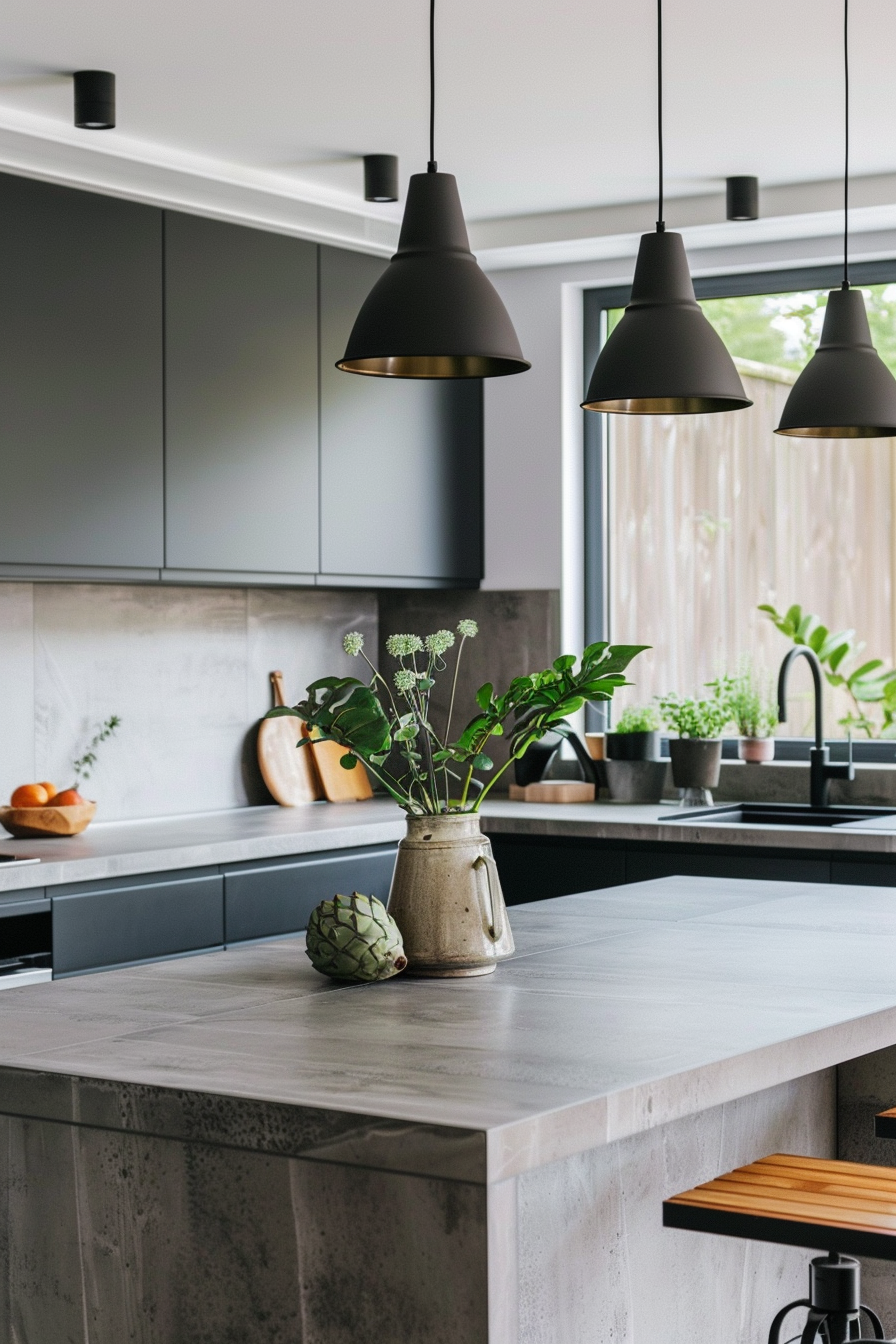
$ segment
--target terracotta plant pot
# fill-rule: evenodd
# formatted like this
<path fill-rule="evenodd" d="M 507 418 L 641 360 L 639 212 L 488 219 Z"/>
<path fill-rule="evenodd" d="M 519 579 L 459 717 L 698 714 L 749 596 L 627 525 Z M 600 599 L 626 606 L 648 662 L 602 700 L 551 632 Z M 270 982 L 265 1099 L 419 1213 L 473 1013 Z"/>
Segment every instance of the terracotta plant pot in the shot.
<path fill-rule="evenodd" d="M 764 763 L 772 761 L 775 755 L 775 739 L 771 737 L 762 738 L 748 737 L 740 737 L 738 745 L 738 755 L 741 760 L 748 763 Z"/>
<path fill-rule="evenodd" d="M 592 733 L 585 732 L 585 740 L 587 749 L 591 758 L 596 761 L 603 761 L 605 758 L 605 734 L 596 732 Z"/>
<path fill-rule="evenodd" d="M 606 754 L 608 759 L 622 761 L 659 761 L 661 757 L 660 745 L 661 735 L 659 731 L 642 731 L 627 733 L 610 732 L 606 734 Z"/>
<path fill-rule="evenodd" d="M 489 839 L 481 834 L 478 814 L 448 814 L 428 817 L 407 817 L 407 836 L 400 842 L 387 910 L 399 926 L 408 963 L 406 975 L 445 978 L 478 976 L 494 972 L 497 962 L 513 954 L 514 944 Z"/>
<path fill-rule="evenodd" d="M 722 739 L 672 738 L 669 743 L 672 766 L 673 782 L 676 788 L 711 790 L 719 784 L 722 747 Z"/>
<path fill-rule="evenodd" d="M 605 762 L 606 777 L 611 799 L 616 802 L 639 803 L 657 803 L 661 800 L 665 784 L 667 762 L 660 760 L 622 760 L 610 759 Z"/>

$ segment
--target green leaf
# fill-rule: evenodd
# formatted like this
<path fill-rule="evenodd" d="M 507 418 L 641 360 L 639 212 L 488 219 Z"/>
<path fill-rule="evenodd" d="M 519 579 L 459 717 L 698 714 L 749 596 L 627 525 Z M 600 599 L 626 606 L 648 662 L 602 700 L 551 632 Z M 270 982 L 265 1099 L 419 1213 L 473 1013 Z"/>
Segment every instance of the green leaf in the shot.
<path fill-rule="evenodd" d="M 818 656 L 826 641 L 829 633 L 827 627 L 820 623 L 812 630 L 807 640 L 809 646 Z"/>
<path fill-rule="evenodd" d="M 494 764 L 491 758 L 484 753 L 480 752 L 473 759 L 472 766 L 476 769 L 487 771 L 492 769 Z"/>
<path fill-rule="evenodd" d="M 788 633 L 797 631 L 802 619 L 802 609 L 800 605 L 794 604 L 786 612 L 782 620 L 783 625 L 788 628 Z"/>
<path fill-rule="evenodd" d="M 491 682 L 486 683 L 477 690 L 475 698 L 478 705 L 483 711 L 487 711 L 492 701 L 494 689 Z"/>
<path fill-rule="evenodd" d="M 295 717 L 300 718 L 302 717 L 296 709 L 283 706 L 279 706 L 272 709 L 265 714 L 263 718 L 268 719 L 282 717 Z"/>
<path fill-rule="evenodd" d="M 340 758 L 340 764 L 343 769 L 350 770 L 355 769 L 358 763 L 357 758 L 351 754 L 346 754 Z"/>
<path fill-rule="evenodd" d="M 827 661 L 832 671 L 836 671 L 845 656 L 850 652 L 851 646 L 851 642 L 845 642 L 833 650 L 828 656 Z"/>
<path fill-rule="evenodd" d="M 554 660 L 552 665 L 555 671 L 562 673 L 574 667 L 576 660 L 575 655 L 562 655 Z"/>

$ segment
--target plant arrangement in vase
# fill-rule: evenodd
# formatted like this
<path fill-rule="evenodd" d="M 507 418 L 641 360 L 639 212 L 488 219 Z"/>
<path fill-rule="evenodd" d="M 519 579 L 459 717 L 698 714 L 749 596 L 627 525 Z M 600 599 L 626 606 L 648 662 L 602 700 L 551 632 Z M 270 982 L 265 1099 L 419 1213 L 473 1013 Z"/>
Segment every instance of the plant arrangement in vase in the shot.
<path fill-rule="evenodd" d="M 313 738 L 333 741 L 343 748 L 342 767 L 353 770 L 359 760 L 408 815 L 408 835 L 400 844 L 388 907 L 401 932 L 410 975 L 463 976 L 485 974 L 514 949 L 490 844 L 479 828 L 479 808 L 504 773 L 533 744 L 552 731 L 565 737 L 571 730 L 567 720 L 588 702 L 611 700 L 633 658 L 647 646 L 592 644 L 580 656 L 562 655 L 543 671 L 515 677 L 501 694 L 488 682 L 475 693 L 477 711 L 458 735 L 452 735 L 459 670 L 465 644 L 479 633 L 475 621 L 461 620 L 455 632 L 441 629 L 429 635 L 395 634 L 386 639 L 386 651 L 398 664 L 389 681 L 367 657 L 361 633 L 345 635 L 344 651 L 367 662 L 370 678 L 324 676 L 307 687 L 306 697 L 293 708 L 275 707 L 268 716 L 293 715 L 302 720 Z M 431 698 L 438 677 L 450 677 L 451 693 L 443 724 L 435 724 Z M 508 761 L 497 769 L 487 751 L 493 737 L 508 740 Z M 446 656 L 455 650 L 451 667 Z"/>
<path fill-rule="evenodd" d="M 762 763 L 774 760 L 775 748 L 774 736 L 778 723 L 778 705 L 772 676 L 763 668 L 758 667 L 748 658 L 744 658 L 734 679 L 731 698 L 732 718 L 739 734 L 738 754 L 740 759 L 748 763 Z"/>
<path fill-rule="evenodd" d="M 673 692 L 659 698 L 659 710 L 665 724 L 679 736 L 669 741 L 674 786 L 684 790 L 683 803 L 687 805 L 703 805 L 712 803 L 710 790 L 719 784 L 722 746 L 721 735 L 732 719 L 732 699 L 736 679 L 723 675 L 705 685 L 712 694 L 700 698 L 683 697 Z"/>

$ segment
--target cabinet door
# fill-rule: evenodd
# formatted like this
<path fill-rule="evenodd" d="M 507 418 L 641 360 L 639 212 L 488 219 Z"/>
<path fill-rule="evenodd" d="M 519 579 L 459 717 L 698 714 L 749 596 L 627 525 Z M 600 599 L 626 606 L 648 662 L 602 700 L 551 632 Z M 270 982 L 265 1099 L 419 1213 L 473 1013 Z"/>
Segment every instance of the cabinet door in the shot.
<path fill-rule="evenodd" d="M 375 896 L 386 904 L 395 862 L 396 846 L 380 846 L 373 848 L 317 855 L 291 861 L 240 865 L 225 871 L 225 929 L 227 944 L 288 934 L 305 929 L 312 910 L 324 899 L 330 899 L 338 892 L 349 894 L 355 890 Z"/>
<path fill-rule="evenodd" d="M 52 899 L 54 977 L 123 965 L 223 946 L 223 878 L 216 872 L 197 872 L 140 879 L 63 887 Z"/>
<path fill-rule="evenodd" d="M 559 841 L 492 835 L 490 837 L 506 903 L 513 905 L 625 884 L 626 879 L 625 853 L 612 843 Z"/>
<path fill-rule="evenodd" d="M 0 438 L 4 477 L 0 494 L 0 563 L 158 568 L 163 562 L 162 212 L 146 206 L 12 176 L 0 174 Z"/>
<path fill-rule="evenodd" d="M 455 580 L 475 586 L 481 577 L 482 455 L 482 380 L 406 380 L 353 375 L 335 369 L 359 308 L 386 263 L 370 256 L 321 247 L 321 570 L 326 576 L 420 580 Z"/>
<path fill-rule="evenodd" d="M 166 568 L 175 569 L 312 575 L 318 568 L 317 248 L 311 243 L 257 230 L 176 213 L 165 213 L 166 360 Z"/>

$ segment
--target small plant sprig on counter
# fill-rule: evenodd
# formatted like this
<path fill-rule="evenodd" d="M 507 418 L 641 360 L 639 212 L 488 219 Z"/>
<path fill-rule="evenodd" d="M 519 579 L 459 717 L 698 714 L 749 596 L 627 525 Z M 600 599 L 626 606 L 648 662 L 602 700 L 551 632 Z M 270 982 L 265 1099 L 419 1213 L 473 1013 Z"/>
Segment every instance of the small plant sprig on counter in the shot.
<path fill-rule="evenodd" d="M 763 668 L 757 667 L 748 657 L 741 660 L 734 682 L 731 704 L 733 720 L 740 737 L 760 739 L 774 736 L 778 725 L 778 707 L 772 675 Z"/>
<path fill-rule="evenodd" d="M 711 696 L 702 698 L 682 697 L 673 692 L 658 698 L 659 710 L 665 724 L 682 738 L 699 739 L 704 740 L 718 738 L 732 719 L 732 699 L 736 680 L 728 676 L 721 676 L 705 684 L 712 692 Z"/>
<path fill-rule="evenodd" d="M 617 724 L 614 725 L 611 731 L 620 734 L 658 731 L 662 725 L 659 713 L 656 707 L 652 705 L 646 706 L 630 706 L 624 710 Z"/>
<path fill-rule="evenodd" d="M 99 725 L 97 731 L 90 741 L 83 755 L 72 762 L 76 781 L 81 782 L 89 779 L 93 770 L 97 763 L 97 750 L 100 745 L 112 737 L 121 723 L 120 716 L 113 715 Z"/>
<path fill-rule="evenodd" d="M 399 663 L 390 683 L 366 656 L 362 634 L 351 631 L 344 639 L 344 650 L 352 657 L 362 656 L 373 674 L 368 684 L 354 677 L 324 677 L 307 686 L 306 698 L 291 709 L 279 706 L 266 717 L 293 715 L 304 720 L 316 740 L 333 740 L 346 749 L 340 763 L 349 770 L 360 760 L 402 808 L 413 815 L 435 815 L 448 812 L 476 812 L 501 775 L 535 742 L 552 730 L 565 737 L 571 731 L 566 720 L 588 701 L 609 700 L 618 686 L 628 684 L 623 674 L 630 661 L 647 646 L 611 646 L 605 641 L 588 646 L 578 662 L 573 655 L 560 656 L 544 671 L 514 678 L 502 695 L 488 682 L 475 693 L 478 711 L 455 740 L 450 737 L 460 660 L 466 641 L 479 634 L 475 620 L 461 620 L 454 632 L 442 629 L 424 637 L 409 633 L 388 636 L 385 649 Z M 443 730 L 432 723 L 431 699 L 437 676 L 449 670 L 445 656 L 456 646 L 451 696 Z M 492 737 L 508 736 L 509 760 L 497 770 L 485 749 Z M 495 772 L 486 785 L 475 774 Z"/>

